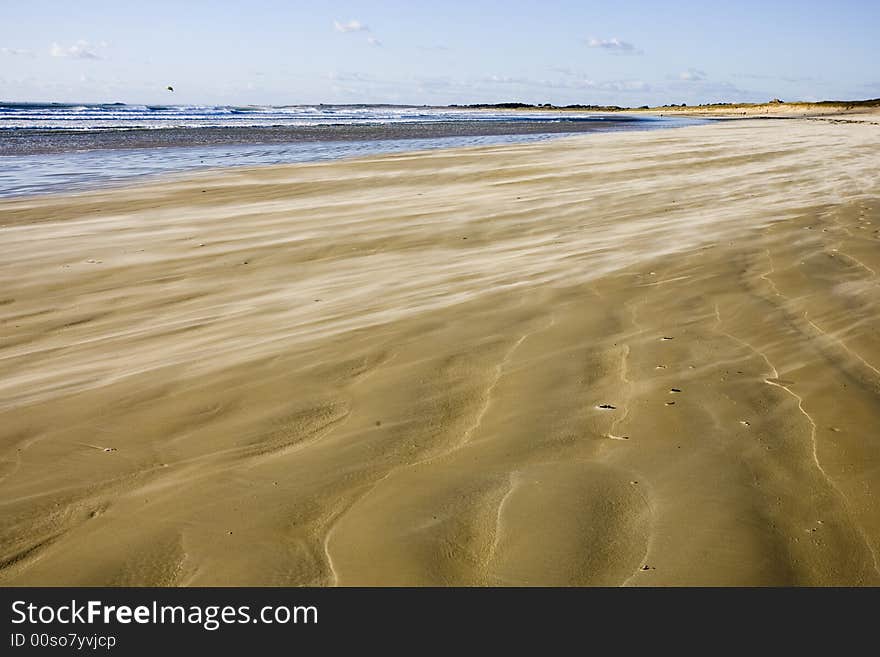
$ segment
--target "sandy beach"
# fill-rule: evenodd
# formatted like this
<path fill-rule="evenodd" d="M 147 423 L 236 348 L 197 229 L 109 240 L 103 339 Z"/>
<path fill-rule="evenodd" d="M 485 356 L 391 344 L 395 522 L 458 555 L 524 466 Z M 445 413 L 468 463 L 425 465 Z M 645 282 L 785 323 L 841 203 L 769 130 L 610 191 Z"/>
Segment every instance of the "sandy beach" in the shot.
<path fill-rule="evenodd" d="M 880 116 L 846 119 L 735 120 L 670 130 L 589 135 L 529 144 L 389 155 L 355 160 L 220 171 L 86 193 L 0 201 L 0 586 L 22 585 L 880 585 Z"/>

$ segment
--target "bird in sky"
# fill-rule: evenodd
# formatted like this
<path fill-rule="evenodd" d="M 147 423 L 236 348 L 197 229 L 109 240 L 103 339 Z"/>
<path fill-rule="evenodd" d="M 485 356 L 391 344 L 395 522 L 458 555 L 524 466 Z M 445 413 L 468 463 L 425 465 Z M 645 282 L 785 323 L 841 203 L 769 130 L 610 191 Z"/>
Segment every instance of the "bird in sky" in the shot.
<path fill-rule="evenodd" d="M 175 89 L 171 86 L 166 86 L 167 90 L 173 92 L 174 90 Z"/>

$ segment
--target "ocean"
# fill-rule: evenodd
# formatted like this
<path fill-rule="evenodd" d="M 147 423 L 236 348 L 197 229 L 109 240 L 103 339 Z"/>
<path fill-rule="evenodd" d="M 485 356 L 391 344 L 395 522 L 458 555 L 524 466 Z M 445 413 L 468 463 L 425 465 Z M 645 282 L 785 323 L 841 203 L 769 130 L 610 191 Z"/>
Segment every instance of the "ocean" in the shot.
<path fill-rule="evenodd" d="M 582 111 L 473 109 L 442 107 L 366 105 L 226 106 L 171 106 L 108 104 L 0 103 L 0 197 L 90 189 L 139 177 L 231 166 L 253 166 L 302 162 L 416 150 L 523 142 L 588 132 L 663 129 L 704 122 L 696 119 L 636 116 Z"/>

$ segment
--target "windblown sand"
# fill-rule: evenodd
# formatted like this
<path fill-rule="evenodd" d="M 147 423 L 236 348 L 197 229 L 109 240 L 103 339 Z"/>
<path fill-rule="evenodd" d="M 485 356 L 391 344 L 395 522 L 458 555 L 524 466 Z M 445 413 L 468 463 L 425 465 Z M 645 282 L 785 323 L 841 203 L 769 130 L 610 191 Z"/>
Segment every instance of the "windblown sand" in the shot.
<path fill-rule="evenodd" d="M 878 585 L 880 573 L 880 128 L 870 123 L 744 120 L 667 131 L 594 135 L 541 143 L 224 172 L 95 193 L 7 201 L 0 204 L 0 585 Z"/>

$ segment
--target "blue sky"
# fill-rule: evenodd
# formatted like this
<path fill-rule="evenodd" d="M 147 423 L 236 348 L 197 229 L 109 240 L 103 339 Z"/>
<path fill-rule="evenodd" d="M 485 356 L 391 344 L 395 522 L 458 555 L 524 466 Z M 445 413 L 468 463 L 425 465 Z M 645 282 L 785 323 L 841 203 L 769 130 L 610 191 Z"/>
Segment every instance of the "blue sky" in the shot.
<path fill-rule="evenodd" d="M 512 101 L 627 105 L 731 101 L 880 98 L 880 0 L 691 2 L 645 0 L 526 2 L 477 1 L 298 2 L 275 0 L 228 1 L 4 0 L 0 15 L 0 99 L 18 101 L 261 104 L 359 102 L 434 104 Z"/>

